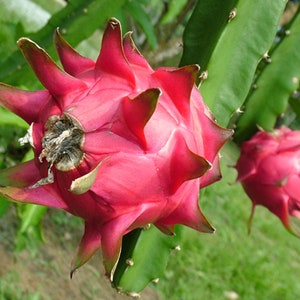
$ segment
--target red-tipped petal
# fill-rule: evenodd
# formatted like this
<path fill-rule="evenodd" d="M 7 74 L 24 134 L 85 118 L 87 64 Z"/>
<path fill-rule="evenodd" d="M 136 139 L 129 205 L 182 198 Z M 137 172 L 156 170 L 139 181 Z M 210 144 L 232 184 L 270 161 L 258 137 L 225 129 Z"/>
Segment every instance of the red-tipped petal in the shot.
<path fill-rule="evenodd" d="M 95 62 L 92 60 L 79 54 L 74 48 L 72 48 L 70 44 L 63 38 L 59 32 L 58 27 L 55 31 L 54 36 L 54 42 L 58 54 L 65 71 L 74 76 L 78 75 L 78 74 L 93 68 L 95 67 Z"/>
<path fill-rule="evenodd" d="M 233 130 L 227 129 L 221 127 L 212 120 L 207 114 L 209 112 L 203 113 L 200 118 L 200 113 L 198 116 L 199 119 L 201 119 L 201 128 L 202 138 L 204 142 L 203 145 L 203 152 L 204 150 L 203 156 L 212 163 L 212 169 L 204 175 L 201 179 L 201 187 L 204 187 L 213 183 L 221 179 L 221 175 L 219 163 L 219 156 L 218 152 L 225 143 L 233 134 Z M 195 114 L 194 118 L 197 118 Z"/>
<path fill-rule="evenodd" d="M 95 224 L 86 222 L 85 226 L 85 230 L 84 234 L 76 251 L 74 257 L 72 261 L 71 268 L 70 277 L 72 278 L 75 271 L 89 260 L 94 254 L 101 246 L 101 236 L 97 227 Z"/>
<path fill-rule="evenodd" d="M 222 176 L 221 173 L 219 160 L 219 156 L 217 155 L 212 163 L 212 168 L 206 173 L 201 177 L 200 184 L 200 188 L 203 188 L 217 181 L 221 180 Z"/>
<path fill-rule="evenodd" d="M 209 233 L 213 233 L 215 230 L 210 224 L 201 211 L 198 204 L 198 198 L 195 196 L 197 187 L 195 185 L 190 187 L 190 193 L 183 199 L 172 213 L 165 218 L 160 220 L 158 223 L 158 225 L 166 227 L 171 224 L 181 224 L 189 227 L 201 232 Z"/>
<path fill-rule="evenodd" d="M 164 225 L 157 223 L 153 224 L 163 233 L 167 235 L 171 235 L 169 236 L 175 235 L 175 229 L 173 224 L 169 225 Z"/>
<path fill-rule="evenodd" d="M 41 176 L 39 171 L 36 167 L 34 160 L 29 161 L 9 168 L 0 170 L 0 186 L 5 187 L 27 187 L 34 184 L 35 183 L 39 180 Z"/>
<path fill-rule="evenodd" d="M 213 161 L 218 154 L 219 151 L 222 147 L 230 138 L 233 134 L 233 130 L 224 128 L 220 126 L 210 119 L 208 116 L 202 115 L 202 123 L 201 121 L 202 129 L 202 136 L 204 143 L 204 155 L 209 161 Z"/>
<path fill-rule="evenodd" d="M 103 261 L 107 277 L 108 276 L 112 280 L 114 269 L 119 257 L 121 251 L 122 241 L 123 236 L 138 217 L 142 213 L 139 211 L 133 211 L 133 212 L 126 214 L 114 219 L 103 226 L 101 231 L 102 245 L 102 251 Z"/>
<path fill-rule="evenodd" d="M 299 236 L 299 231 L 297 234 L 296 232 L 292 222 L 291 223 L 291 218 L 289 214 L 288 199 L 285 200 L 287 201 L 281 200 L 282 201 L 277 201 L 277 199 L 274 199 L 275 205 L 266 206 L 268 209 L 278 217 L 286 229 L 291 232 L 291 233 Z"/>
<path fill-rule="evenodd" d="M 160 68 L 155 71 L 153 75 L 161 84 L 163 88 L 167 93 L 170 97 L 177 109 L 184 118 L 189 119 L 190 115 L 190 101 L 191 93 L 195 83 L 199 69 L 200 69 L 198 65 L 191 65 L 176 69 L 169 70 L 171 69 Z"/>
<path fill-rule="evenodd" d="M 144 149 L 146 148 L 146 141 L 144 133 L 144 128 L 148 121 L 151 117 L 155 110 L 158 99 L 161 93 L 160 89 L 154 88 L 153 89 L 149 89 L 143 92 L 137 96 L 133 99 L 125 98 L 122 103 L 123 114 L 126 123 L 131 132 L 137 137 L 139 142 Z"/>
<path fill-rule="evenodd" d="M 176 131 L 172 137 L 169 142 L 170 146 L 165 148 L 164 151 L 167 151 L 166 156 L 169 160 L 170 184 L 170 193 L 174 194 L 181 185 L 185 181 L 198 178 L 205 174 L 211 167 L 211 164 L 204 158 L 191 151 L 188 147 L 186 143 L 185 139 L 183 135 L 180 131 Z"/>
<path fill-rule="evenodd" d="M 240 157 L 237 163 L 236 168 L 238 171 L 238 175 L 236 180 L 237 182 L 241 182 L 245 180 L 256 173 L 257 166 L 254 162 L 254 161 L 249 159 L 246 157 Z"/>
<path fill-rule="evenodd" d="M 52 95 L 58 97 L 63 96 L 68 93 L 85 88 L 87 86 L 82 81 L 72 76 L 65 72 L 61 69 L 59 67 L 46 52 L 35 43 L 29 39 L 25 38 L 18 39 L 18 45 L 28 62 L 41 82 L 49 91 Z"/>
<path fill-rule="evenodd" d="M 284 186 L 275 186 L 271 184 L 263 184 L 254 180 L 255 176 L 248 179 L 242 182 L 244 189 L 247 194 L 252 201 L 253 205 L 250 220 L 252 220 L 255 206 L 260 205 L 264 206 L 271 212 L 278 217 L 287 230 L 295 234 L 296 234 L 293 227 L 289 213 L 289 197 L 284 191 Z M 251 223 L 251 221 L 248 222 Z"/>
<path fill-rule="evenodd" d="M 63 210 L 69 211 L 67 206 L 63 200 L 59 192 L 55 189 L 53 184 L 49 185 L 42 186 L 35 188 L 28 188 L 0 187 L 0 194 L 14 202 L 27 203 L 35 204 L 40 205 L 56 208 L 65 209 Z"/>
<path fill-rule="evenodd" d="M 125 34 L 123 38 L 123 42 L 124 52 L 126 57 L 128 61 L 131 65 L 136 65 L 147 69 L 152 70 L 152 69 L 145 58 L 141 55 L 136 46 L 132 38 L 132 34 L 133 33 L 129 32 Z"/>
<path fill-rule="evenodd" d="M 129 65 L 124 54 L 122 42 L 121 30 L 121 26 L 119 21 L 113 18 L 108 21 L 102 40 L 102 45 L 100 53 L 96 63 L 96 69 L 126 79 L 133 85 L 135 84 L 134 74 Z"/>
<path fill-rule="evenodd" d="M 43 90 L 41 91 L 35 91 L 33 92 L 20 89 L 1 83 L 0 84 L 0 105 L 13 112 L 19 116 L 23 119 L 29 124 L 39 121 L 38 120 L 41 108 L 48 102 L 50 96 L 48 91 Z"/>

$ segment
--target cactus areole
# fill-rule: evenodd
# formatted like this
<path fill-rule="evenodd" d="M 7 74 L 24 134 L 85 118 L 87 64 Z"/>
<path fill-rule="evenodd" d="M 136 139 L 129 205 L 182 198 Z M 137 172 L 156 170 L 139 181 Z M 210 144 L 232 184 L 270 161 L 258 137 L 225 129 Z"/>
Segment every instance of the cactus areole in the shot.
<path fill-rule="evenodd" d="M 95 61 L 80 55 L 63 39 L 57 29 L 54 35 L 54 42 L 64 70 L 57 65 L 44 50 L 27 38 L 20 38 L 17 44 L 36 75 L 46 89 L 37 91 L 26 91 L 4 84 L 0 84 L 0 104 L 25 120 L 30 126 L 27 135 L 19 140 L 22 144 L 28 142 L 32 145 L 35 155 L 34 160 L 0 171 L 0 193 L 11 200 L 24 203 L 33 203 L 62 209 L 85 220 L 85 231 L 72 262 L 72 272 L 89 260 L 96 250 L 101 248 L 106 274 L 111 278 L 120 253 L 123 235 L 136 228 L 152 223 L 164 233 L 173 234 L 175 224 L 183 224 L 202 232 L 213 232 L 214 230 L 202 214 L 198 204 L 198 190 L 220 178 L 218 151 L 233 132 L 217 126 L 194 84 L 199 70 L 197 65 L 176 68 L 164 67 L 153 70 L 135 46 L 129 32 L 122 38 L 120 22 L 112 18 L 107 23 L 99 56 Z"/>

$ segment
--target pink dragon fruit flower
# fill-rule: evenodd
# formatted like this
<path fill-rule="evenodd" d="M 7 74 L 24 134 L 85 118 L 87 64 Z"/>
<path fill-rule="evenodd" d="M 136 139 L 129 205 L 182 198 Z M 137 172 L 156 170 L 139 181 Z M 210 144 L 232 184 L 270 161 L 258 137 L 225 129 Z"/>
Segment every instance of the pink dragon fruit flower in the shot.
<path fill-rule="evenodd" d="M 263 205 L 280 219 L 285 228 L 294 234 L 300 235 L 295 221 L 300 218 L 300 131 L 293 131 L 286 127 L 282 127 L 271 132 L 260 131 L 253 136 L 250 140 L 243 143 L 241 147 L 241 154 L 236 166 L 238 173 L 237 181 L 240 181 L 245 191 L 252 201 L 252 210 L 249 222 L 249 232 L 256 205 Z"/>
<path fill-rule="evenodd" d="M 122 39 L 120 22 L 113 18 L 108 21 L 103 37 L 100 53 L 96 61 L 81 56 L 65 41 L 57 30 L 54 35 L 54 42 L 64 70 L 53 61 L 44 50 L 27 38 L 20 38 L 18 45 L 26 59 L 46 90 L 26 91 L 4 84 L 0 85 L 0 104 L 23 118 L 30 126 L 27 135 L 19 141 L 32 144 L 35 156 L 33 160 L 0 171 L 0 193 L 13 201 L 37 204 L 62 209 L 85 220 L 85 232 L 74 256 L 71 273 L 86 262 L 101 247 L 106 275 L 111 276 L 119 257 L 123 235 L 136 228 L 152 223 L 164 233 L 173 234 L 175 224 L 183 224 L 201 232 L 214 232 L 198 206 L 198 190 L 220 178 L 218 151 L 233 132 L 217 126 L 194 84 L 199 70 L 197 65 L 175 68 L 164 67 L 153 70 L 135 46 L 128 32 Z"/>

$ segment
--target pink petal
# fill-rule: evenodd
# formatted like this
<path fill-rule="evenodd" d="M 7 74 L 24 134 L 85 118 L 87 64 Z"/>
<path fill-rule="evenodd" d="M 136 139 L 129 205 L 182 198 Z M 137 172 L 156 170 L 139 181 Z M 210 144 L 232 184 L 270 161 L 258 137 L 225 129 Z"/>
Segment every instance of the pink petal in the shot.
<path fill-rule="evenodd" d="M 29 124 L 33 123 L 38 121 L 40 112 L 42 108 L 46 105 L 49 100 L 50 96 L 49 92 L 45 90 L 41 91 L 35 91 L 33 92 L 20 89 L 1 83 L 0 84 L 0 104 L 7 109 L 13 112 L 19 116 L 23 119 Z"/>
<path fill-rule="evenodd" d="M 178 206 L 174 210 L 172 213 L 156 222 L 155 224 L 160 226 L 167 227 L 173 224 L 182 224 L 201 232 L 212 233 L 216 230 L 212 227 L 209 223 L 201 211 L 198 204 L 198 199 L 197 195 L 198 185 L 196 185 L 192 182 L 188 182 L 190 183 L 186 183 L 187 187 L 181 186 L 182 189 L 189 187 L 189 193 L 186 193 L 186 189 L 182 199 L 178 202 Z"/>
<path fill-rule="evenodd" d="M 164 166 L 166 167 L 160 171 L 165 172 L 165 178 L 169 178 L 169 182 L 170 194 L 174 194 L 181 185 L 185 181 L 201 177 L 203 175 L 211 168 L 211 164 L 204 158 L 191 151 L 186 144 L 186 140 L 183 133 L 178 129 L 173 135 L 164 149 L 160 151 L 159 155 L 165 158 Z"/>
<path fill-rule="evenodd" d="M 130 64 L 133 65 L 139 66 L 141 67 L 149 70 L 152 71 L 152 69 L 145 58 L 142 55 L 138 50 L 132 38 L 131 34 L 133 33 L 129 32 L 124 35 L 123 42 L 124 52 L 127 59 Z"/>
<path fill-rule="evenodd" d="M 82 102 L 81 100 L 77 101 L 75 105 L 70 107 L 70 115 L 74 116 L 79 122 L 82 126 L 85 132 L 89 132 L 94 131 L 103 127 L 111 127 L 111 123 L 115 122 L 114 118 L 119 119 L 118 111 L 120 106 L 120 100 L 129 94 L 129 91 L 126 90 L 124 91 L 116 86 L 112 87 L 111 77 L 106 77 L 107 83 L 105 81 L 103 77 L 101 81 L 100 89 L 96 91 L 90 91 L 88 95 L 83 95 Z"/>
<path fill-rule="evenodd" d="M 72 260 L 70 277 L 72 278 L 75 271 L 89 260 L 94 254 L 101 246 L 101 236 L 97 226 L 93 223 L 86 222 L 85 225 L 85 231 L 83 236 L 78 247 L 77 247 L 73 260 Z"/>
<path fill-rule="evenodd" d="M 206 159 L 212 163 L 212 169 L 206 173 L 203 177 L 202 181 L 201 186 L 206 186 L 220 179 L 221 177 L 219 162 L 219 156 L 218 152 L 228 139 L 232 136 L 233 132 L 232 130 L 226 129 L 221 127 L 212 120 L 209 112 L 203 107 L 201 107 L 203 104 L 202 100 L 197 102 L 197 97 L 193 97 L 192 99 L 197 110 L 193 111 L 193 116 L 195 132 L 202 136 L 202 145 L 200 145 L 200 141 L 199 139 L 198 147 L 203 154 Z M 198 124 L 196 120 L 201 120 Z"/>
<path fill-rule="evenodd" d="M 157 79 L 160 83 L 173 102 L 176 107 L 183 117 L 189 120 L 190 116 L 190 99 L 192 90 L 194 86 L 197 75 L 200 69 L 198 65 L 191 65 L 176 69 L 159 68 L 153 73 L 153 77 Z"/>
<path fill-rule="evenodd" d="M 212 168 L 205 173 L 201 178 L 200 183 L 200 188 L 203 188 L 217 181 L 221 180 L 222 177 L 220 167 L 219 160 L 219 156 L 216 156 L 213 162 L 212 163 Z"/>
<path fill-rule="evenodd" d="M 9 168 L 0 170 L 0 186 L 13 187 L 27 187 L 34 184 L 35 183 L 41 178 L 41 175 L 39 170 L 36 166 L 34 160 L 30 160 L 32 161 L 25 162 Z"/>
<path fill-rule="evenodd" d="M 96 68 L 97 70 L 123 78 L 125 78 L 133 87 L 135 83 L 134 75 L 128 63 L 124 54 L 122 42 L 121 27 L 120 23 L 117 19 L 111 18 L 108 22 L 105 30 L 103 36 L 101 50 L 98 58 L 96 64 Z"/>
<path fill-rule="evenodd" d="M 79 54 L 75 49 L 71 47 L 69 43 L 63 38 L 59 32 L 58 28 L 57 28 L 54 34 L 54 43 L 62 64 L 66 72 L 68 72 L 70 75 L 75 76 L 79 74 L 95 67 L 95 63 L 94 61 Z"/>
<path fill-rule="evenodd" d="M 112 279 L 114 268 L 120 256 L 123 235 L 128 232 L 129 227 L 134 223 L 137 218 L 141 213 L 138 209 L 134 211 L 120 216 L 103 225 L 101 229 L 102 245 L 102 251 L 103 261 L 106 273 L 109 278 Z"/>
<path fill-rule="evenodd" d="M 73 91 L 80 90 L 86 88 L 85 83 L 61 70 L 58 66 L 46 52 L 36 44 L 32 41 L 26 38 L 22 38 L 18 40 L 18 45 L 22 52 L 24 56 L 30 64 L 36 75 L 44 86 L 48 89 L 50 93 L 54 96 L 60 97 Z"/>
<path fill-rule="evenodd" d="M 102 155 L 107 155 L 107 153 L 111 153 L 111 154 L 122 151 L 132 153 L 139 151 L 141 151 L 140 146 L 127 139 L 124 138 L 108 130 L 102 130 L 104 131 L 88 132 L 85 136 L 84 143 L 82 148 L 85 153 L 87 153 L 99 155 L 104 154 Z"/>
<path fill-rule="evenodd" d="M 221 127 L 217 124 L 210 118 L 206 115 L 202 115 L 200 118 L 200 113 L 198 118 L 201 120 L 201 131 L 203 143 L 204 151 L 203 155 L 206 159 L 210 161 L 214 161 L 217 156 L 219 151 L 232 135 L 234 130 L 226 129 L 222 127 Z"/>
<path fill-rule="evenodd" d="M 0 194 L 12 201 L 17 202 L 24 203 L 28 203 L 40 205 L 57 208 L 63 209 L 69 212 L 69 210 L 58 190 L 57 191 L 53 184 L 47 185 L 36 188 L 28 188 L 0 187 Z"/>
<path fill-rule="evenodd" d="M 236 167 L 236 168 L 238 171 L 238 175 L 236 181 L 241 182 L 245 180 L 256 173 L 257 167 L 255 163 L 251 160 L 244 156 L 241 156 L 238 161 Z"/>
<path fill-rule="evenodd" d="M 128 154 L 120 153 L 116 153 L 104 161 L 99 168 L 97 177 L 91 189 L 91 191 L 109 202 L 111 206 L 115 209 L 117 213 L 121 210 L 124 214 L 133 207 L 137 207 L 145 203 L 150 202 L 150 203 L 159 202 L 163 198 L 167 188 L 167 182 L 161 181 L 158 168 L 156 166 L 152 156 L 147 157 L 141 153 L 139 156 L 135 153 Z M 136 173 L 136 177 L 132 175 Z"/>
<path fill-rule="evenodd" d="M 148 121 L 151 117 L 155 110 L 158 99 L 161 93 L 160 89 L 155 88 L 149 89 L 143 92 L 134 98 L 135 99 L 124 98 L 122 104 L 123 114 L 127 125 L 132 133 L 138 138 L 139 143 L 145 150 L 147 145 L 144 133 L 144 128 Z"/>
<path fill-rule="evenodd" d="M 282 187 L 277 187 L 273 185 L 262 184 L 258 183 L 254 183 L 249 180 L 244 180 L 242 184 L 247 194 L 254 204 L 255 205 L 262 205 L 267 208 L 280 219 L 282 223 L 287 229 L 291 231 L 291 225 L 289 215 L 288 203 L 289 199 L 288 195 L 284 191 Z"/>

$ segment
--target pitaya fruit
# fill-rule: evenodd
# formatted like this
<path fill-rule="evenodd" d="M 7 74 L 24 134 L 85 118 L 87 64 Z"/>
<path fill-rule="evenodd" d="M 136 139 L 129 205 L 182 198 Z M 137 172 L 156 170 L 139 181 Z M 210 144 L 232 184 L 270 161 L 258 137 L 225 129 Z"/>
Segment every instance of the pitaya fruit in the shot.
<path fill-rule="evenodd" d="M 0 193 L 13 201 L 38 204 L 62 209 L 85 220 L 85 231 L 72 263 L 72 272 L 86 262 L 101 247 L 106 274 L 111 277 L 119 256 L 123 235 L 136 228 L 152 223 L 165 233 L 170 234 L 174 233 L 174 224 L 182 224 L 203 232 L 215 231 L 200 211 L 198 204 L 198 190 L 220 178 L 218 151 L 233 132 L 217 126 L 194 84 L 199 70 L 197 64 L 176 69 L 167 67 L 153 70 L 136 48 L 128 32 L 122 39 L 120 22 L 113 18 L 108 21 L 103 38 L 101 50 L 98 59 L 94 61 L 80 55 L 63 39 L 57 29 L 54 35 L 54 42 L 64 70 L 57 65 L 44 50 L 27 38 L 22 38 L 17 42 L 20 49 L 46 90 L 31 92 L 0 84 L 0 102 L 2 106 L 14 112 L 30 124 L 27 135 L 19 141 L 32 144 L 35 155 L 34 160 L 0 171 Z"/>
<path fill-rule="evenodd" d="M 240 181 L 245 191 L 252 201 L 252 210 L 249 222 L 249 232 L 256 205 L 261 205 L 267 208 L 280 219 L 283 225 L 291 232 L 300 236 L 300 232 L 290 216 L 300 219 L 300 131 L 290 129 L 285 127 L 282 127 L 271 132 L 259 131 L 248 141 L 241 144 L 241 154 L 236 166 L 238 173 L 237 181 Z"/>

